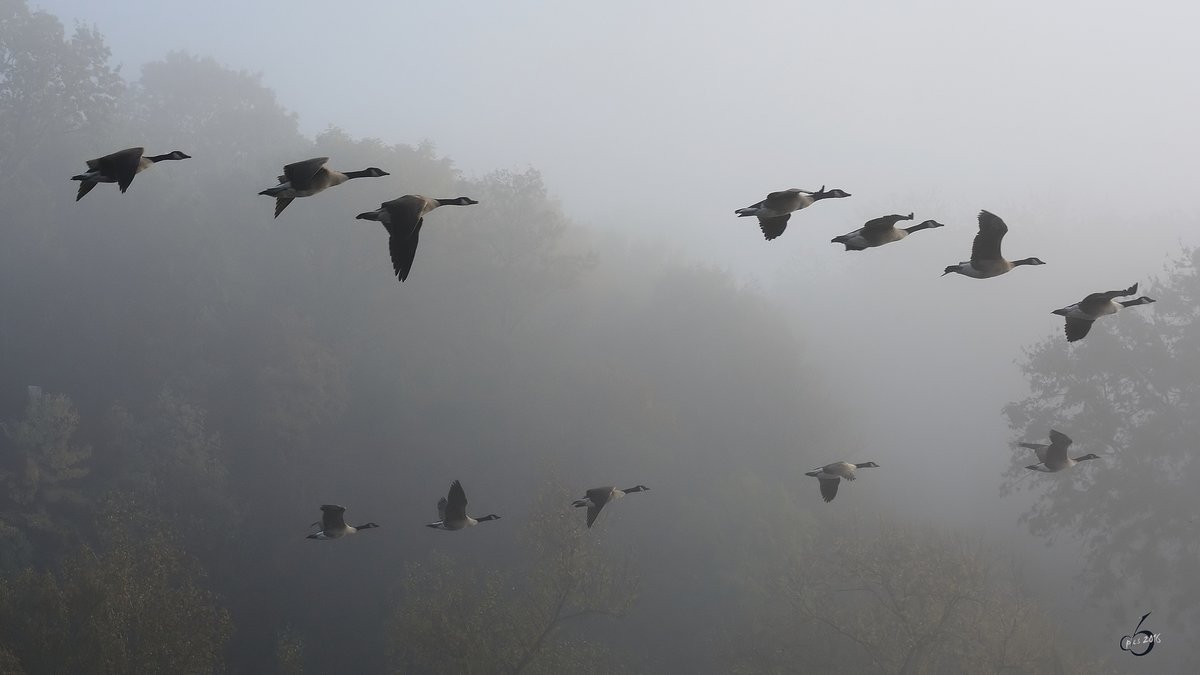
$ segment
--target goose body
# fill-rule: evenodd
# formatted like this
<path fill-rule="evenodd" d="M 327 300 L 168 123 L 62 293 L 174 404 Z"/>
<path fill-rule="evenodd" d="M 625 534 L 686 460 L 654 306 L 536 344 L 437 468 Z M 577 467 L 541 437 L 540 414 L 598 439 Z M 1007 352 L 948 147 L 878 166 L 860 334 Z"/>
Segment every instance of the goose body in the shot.
<path fill-rule="evenodd" d="M 577 508 L 587 507 L 587 528 L 592 527 L 598 515 L 605 505 L 628 494 L 646 491 L 650 489 L 642 485 L 638 485 L 624 490 L 610 486 L 588 489 L 584 497 L 574 501 L 572 505 Z"/>
<path fill-rule="evenodd" d="M 1126 289 L 1104 292 L 1092 293 L 1079 302 L 1054 311 L 1051 313 L 1065 317 L 1065 332 L 1068 342 L 1080 341 L 1088 334 L 1094 322 L 1101 317 L 1113 314 L 1123 308 L 1156 302 L 1151 298 L 1144 296 L 1128 301 L 1119 301 L 1115 298 L 1137 294 L 1138 283 Z"/>
<path fill-rule="evenodd" d="M 844 198 L 852 195 L 839 189 L 826 191 L 824 185 L 820 190 L 813 192 L 795 188 L 769 193 L 766 199 L 750 206 L 735 210 L 736 214 L 740 217 L 754 216 L 758 218 L 762 232 L 767 240 L 773 240 L 783 233 L 792 213 L 805 208 L 822 199 L 833 198 Z"/>
<path fill-rule="evenodd" d="M 1001 218 L 983 209 L 978 215 L 979 229 L 973 243 L 971 259 L 945 268 L 943 275 L 955 273 L 974 278 L 990 278 L 1004 274 L 1021 265 L 1041 265 L 1046 263 L 1035 257 L 1012 261 L 1005 260 L 1001 252 L 1001 243 L 1009 228 Z"/>
<path fill-rule="evenodd" d="M 863 227 L 859 229 L 832 239 L 830 243 L 840 243 L 844 245 L 846 251 L 857 251 L 880 246 L 901 240 L 910 234 L 925 229 L 943 227 L 944 225 L 933 220 L 926 220 L 919 224 L 906 228 L 899 228 L 895 225 L 900 221 L 914 219 L 914 214 L 910 213 L 906 216 L 894 214 L 873 219 L 865 223 Z"/>
<path fill-rule="evenodd" d="M 875 462 L 857 463 L 850 463 L 841 461 L 826 465 L 805 474 L 807 476 L 818 478 L 822 497 L 826 503 L 831 502 L 836 496 L 841 479 L 852 481 L 856 479 L 855 470 L 863 468 L 879 468 Z"/>
<path fill-rule="evenodd" d="M 475 200 L 465 197 L 449 199 L 434 199 L 418 195 L 406 195 L 399 198 L 383 203 L 379 209 L 359 214 L 356 219 L 373 220 L 382 223 L 389 235 L 389 248 L 395 274 L 400 282 L 406 281 L 414 260 L 424 216 L 434 209 L 448 205 L 456 205 L 460 206 L 478 204 Z"/>
<path fill-rule="evenodd" d="M 1099 459 L 1094 453 L 1075 458 L 1067 457 L 1068 449 L 1073 442 L 1067 435 L 1052 429 L 1049 433 L 1051 444 L 1018 443 L 1022 447 L 1034 450 L 1040 463 L 1025 467 L 1031 470 L 1051 473 L 1061 471 L 1086 460 Z"/>
<path fill-rule="evenodd" d="M 89 171 L 72 177 L 71 180 L 80 181 L 76 201 L 80 200 L 99 183 L 117 183 L 121 192 L 125 193 L 137 174 L 151 167 L 158 162 L 165 161 L 189 159 L 189 155 L 177 150 L 163 155 L 145 156 L 143 147 L 134 147 L 125 149 L 102 157 L 85 161 Z"/>
<path fill-rule="evenodd" d="M 344 517 L 345 507 L 338 505 L 321 505 L 322 520 L 312 525 L 315 526 L 320 525 L 322 529 L 313 534 L 309 534 L 307 538 L 324 540 L 329 539 L 335 539 L 355 533 L 361 530 L 379 527 L 375 523 L 371 522 L 356 526 L 351 526 L 345 523 Z"/>
<path fill-rule="evenodd" d="M 455 480 L 451 484 L 447 496 L 439 499 L 437 506 L 439 517 L 439 521 L 426 525 L 431 528 L 453 531 L 474 526 L 481 522 L 500 519 L 499 515 L 491 514 L 477 518 L 470 517 L 466 512 L 467 501 L 463 487 L 459 481 Z"/>
<path fill-rule="evenodd" d="M 276 201 L 275 218 L 296 198 L 311 196 L 355 178 L 388 176 L 390 174 L 375 167 L 370 167 L 360 171 L 340 172 L 326 166 L 329 157 L 318 157 L 286 165 L 283 169 L 284 173 L 278 177 L 279 185 L 262 191 L 260 195 L 275 197 Z"/>

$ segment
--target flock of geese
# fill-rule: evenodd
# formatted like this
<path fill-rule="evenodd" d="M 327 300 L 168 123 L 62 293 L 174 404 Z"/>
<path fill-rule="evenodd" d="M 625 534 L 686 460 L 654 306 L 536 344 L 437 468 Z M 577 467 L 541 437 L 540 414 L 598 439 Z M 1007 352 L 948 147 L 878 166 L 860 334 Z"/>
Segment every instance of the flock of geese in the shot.
<path fill-rule="evenodd" d="M 1009 229 L 1005 222 L 994 214 L 982 209 L 978 216 L 978 231 L 973 242 L 970 259 L 945 267 L 942 276 L 954 273 L 980 280 L 1006 274 L 1018 266 L 1046 264 L 1036 256 L 1009 261 L 1002 255 L 1001 244 Z M 782 235 L 793 212 L 806 208 L 823 199 L 850 197 L 849 193 L 839 189 L 827 190 L 824 185 L 818 191 L 810 191 L 794 188 L 770 193 L 763 201 L 734 211 L 739 217 L 756 216 L 765 239 L 772 240 Z M 1076 303 L 1052 312 L 1065 318 L 1065 334 L 1068 342 L 1081 341 L 1089 332 L 1094 322 L 1123 308 L 1152 303 L 1154 299 L 1144 296 L 1131 300 L 1116 299 L 1136 295 L 1139 285 L 1135 283 L 1127 289 L 1093 293 Z M 832 239 L 831 243 L 842 243 L 847 251 L 859 251 L 899 241 L 915 232 L 944 226 L 935 220 L 928 220 L 906 228 L 895 227 L 898 222 L 914 220 L 914 213 L 906 215 L 895 214 L 883 216 L 867 221 L 863 227 Z M 1038 462 L 1025 468 L 1050 473 L 1061 471 L 1086 460 L 1099 459 L 1094 453 L 1071 459 L 1066 454 L 1072 440 L 1057 430 L 1050 430 L 1051 444 L 1018 443 L 1018 445 L 1035 451 Z M 806 472 L 806 476 L 818 478 L 822 498 L 828 503 L 836 497 L 841 480 L 854 481 L 856 469 L 879 467 L 875 462 L 855 463 L 840 461 Z"/>
<path fill-rule="evenodd" d="M 425 215 L 442 206 L 465 206 L 479 203 L 469 197 L 437 198 L 408 194 L 381 204 L 378 209 L 358 214 L 355 218 L 380 222 L 389 235 L 389 250 L 395 276 L 401 283 L 409 277 Z M 276 219 L 296 198 L 309 197 L 353 179 L 386 177 L 391 174 L 375 167 L 345 173 L 328 167 L 328 157 L 317 157 L 285 165 L 276 185 L 258 194 L 275 198 Z M 978 228 L 968 260 L 944 267 L 943 276 L 953 273 L 979 279 L 1001 276 L 1020 266 L 1046 264 L 1036 256 L 1009 261 L 1001 253 L 1001 243 L 1009 228 L 1000 217 L 983 209 L 978 216 Z M 190 159 L 189 155 L 177 150 L 163 155 L 146 156 L 140 146 L 86 161 L 87 171 L 71 178 L 80 182 L 76 202 L 100 183 L 116 183 L 123 194 L 129 188 L 136 175 L 160 162 Z M 816 191 L 793 188 L 769 193 L 764 200 L 735 211 L 738 217 L 756 217 L 764 237 L 770 241 L 782 236 L 793 213 L 826 199 L 850 198 L 850 194 L 840 189 L 826 190 L 825 185 Z M 1067 342 L 1084 339 L 1095 321 L 1123 308 L 1155 302 L 1144 295 L 1132 300 L 1116 300 L 1137 294 L 1137 283 L 1127 289 L 1093 293 L 1080 301 L 1051 313 L 1064 317 Z M 860 228 L 830 240 L 844 246 L 846 251 L 859 251 L 897 242 L 916 232 L 945 226 L 931 219 L 906 228 L 896 227 L 899 222 L 914 220 L 914 215 L 887 215 L 870 220 Z M 462 484 L 456 479 L 437 503 L 438 520 L 426 526 L 452 532 L 501 518 L 494 513 L 476 518 L 467 514 L 467 498 Z M 1099 456 L 1090 454 L 1071 459 L 1066 455 L 1072 440 L 1060 431 L 1050 430 L 1050 444 L 1019 443 L 1021 447 L 1034 450 L 1039 462 L 1025 468 L 1042 472 L 1058 472 Z M 827 504 L 836 497 L 841 480 L 855 481 L 857 469 L 879 467 L 875 462 L 854 463 L 838 461 L 805 473 L 818 479 L 821 496 Z M 362 530 L 380 527 L 372 521 L 355 527 L 344 522 L 345 506 L 324 504 L 318 531 L 307 536 L 312 539 L 336 539 Z M 605 505 L 628 494 L 649 490 L 646 486 L 638 485 L 624 490 L 611 486 L 590 489 L 571 506 L 587 509 L 586 524 L 590 529 Z"/>

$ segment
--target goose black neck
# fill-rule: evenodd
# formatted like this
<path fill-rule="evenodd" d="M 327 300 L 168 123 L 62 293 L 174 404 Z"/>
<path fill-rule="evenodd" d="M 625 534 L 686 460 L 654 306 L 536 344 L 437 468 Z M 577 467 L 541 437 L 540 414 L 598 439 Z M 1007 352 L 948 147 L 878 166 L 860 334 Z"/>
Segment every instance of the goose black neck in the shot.
<path fill-rule="evenodd" d="M 1118 303 L 1124 307 L 1128 307 L 1150 303 L 1155 301 L 1147 297 L 1143 296 L 1133 300 L 1123 301 L 1118 301 Z"/>
<path fill-rule="evenodd" d="M 361 170 L 357 171 L 353 171 L 345 172 L 344 175 L 349 179 L 364 177 L 368 177 L 373 176 L 371 172 L 367 170 Z"/>

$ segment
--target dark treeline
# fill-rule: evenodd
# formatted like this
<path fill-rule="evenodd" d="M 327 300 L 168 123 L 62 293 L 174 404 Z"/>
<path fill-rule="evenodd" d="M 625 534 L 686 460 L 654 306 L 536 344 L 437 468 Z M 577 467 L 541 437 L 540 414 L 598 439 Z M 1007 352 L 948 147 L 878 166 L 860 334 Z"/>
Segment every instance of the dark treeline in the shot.
<path fill-rule="evenodd" d="M 100 35 L 85 27 L 67 35 L 56 18 L 7 1 L 0 8 L 0 152 L 8 169 L 0 190 L 0 669 L 6 672 L 777 672 L 1102 672 L 1102 666 L 1057 635 L 1053 620 L 1020 582 L 1015 563 L 978 540 L 884 518 L 841 516 L 818 501 L 801 470 L 838 457 L 838 414 L 797 333 L 766 299 L 717 270 L 680 263 L 634 242 L 602 238 L 569 222 L 533 170 L 465 177 L 429 143 L 416 147 L 352 138 L 335 127 L 309 139 L 258 78 L 188 54 L 171 53 L 133 78 L 114 69 Z M 427 221 L 411 278 L 402 286 L 393 280 L 383 228 L 353 216 L 403 193 L 474 197 L 479 206 L 441 211 Z M 338 169 L 384 168 L 391 177 L 352 183 L 295 203 L 275 221 L 272 200 L 257 195 L 287 162 L 325 154 Z M 136 144 L 155 154 L 180 149 L 194 157 L 142 174 L 124 196 L 105 184 L 76 204 L 70 176 L 89 158 Z M 451 479 L 462 479 L 474 510 L 503 518 L 463 534 L 424 529 Z M 646 483 L 652 490 L 607 509 L 590 532 L 569 502 L 590 486 Z M 336 543 L 305 540 L 320 503 L 345 504 L 348 522 L 376 521 L 382 527 Z"/>
<path fill-rule="evenodd" d="M 1166 644 L 1171 637 L 1161 626 L 1169 626 L 1181 643 L 1200 626 L 1200 589 L 1195 582 L 1196 561 L 1200 558 L 1200 495 L 1194 487 L 1200 475 L 1197 453 L 1200 437 L 1200 251 L 1191 248 L 1168 263 L 1165 276 L 1155 281 L 1155 312 L 1127 316 L 1089 335 L 1082 348 L 1071 349 L 1061 340 L 1049 340 L 1032 347 L 1021 364 L 1031 383 L 1031 395 L 1006 407 L 1009 422 L 1025 438 L 1044 436 L 1048 428 L 1071 429 L 1074 443 L 1102 455 L 1106 470 L 1050 483 L 1022 519 L 1032 533 L 1048 542 L 1078 542 L 1082 545 L 1081 588 L 1116 620 L 1129 622 L 1131 606 L 1151 611 Z M 1016 457 L 1002 487 L 1007 493 L 1021 488 L 1026 456 Z M 1166 656 L 1180 673 L 1194 663 L 1190 653 Z"/>

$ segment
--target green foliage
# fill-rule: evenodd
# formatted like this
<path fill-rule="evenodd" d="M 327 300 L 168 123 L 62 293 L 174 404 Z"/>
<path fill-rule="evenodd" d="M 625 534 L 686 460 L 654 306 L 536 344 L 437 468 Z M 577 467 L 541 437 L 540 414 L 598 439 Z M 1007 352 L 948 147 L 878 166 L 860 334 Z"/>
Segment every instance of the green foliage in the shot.
<path fill-rule="evenodd" d="M 59 575 L 29 570 L 4 581 L 0 589 L 0 646 L 18 659 L 26 671 L 41 673 L 116 672 L 161 673 L 208 673 L 221 669 L 223 649 L 232 629 L 227 611 L 217 607 L 212 594 L 198 586 L 201 573 L 164 531 L 123 497 L 113 497 L 102 511 L 101 524 L 107 540 L 101 552 L 85 547 L 65 562 Z"/>
<path fill-rule="evenodd" d="M 276 655 L 279 675 L 302 675 L 304 671 L 304 640 L 293 630 L 289 628 L 277 632 Z"/>
<path fill-rule="evenodd" d="M 205 412 L 198 406 L 186 401 L 169 389 L 163 389 L 154 401 L 135 414 L 122 404 L 114 405 L 108 416 L 109 439 L 106 444 L 105 483 L 109 488 L 127 492 L 143 503 L 153 503 L 162 513 L 170 514 L 174 526 L 189 533 L 189 545 L 205 551 L 227 545 L 236 524 L 232 502 L 228 494 L 226 469 L 222 457 L 223 451 L 220 436 L 209 431 Z"/>
<path fill-rule="evenodd" d="M 0 519 L 0 574 L 20 570 L 30 565 L 33 559 L 33 545 L 21 530 Z"/>
<path fill-rule="evenodd" d="M 1058 475 L 1030 477 L 1023 467 L 1031 458 L 1025 450 L 1017 452 L 1002 489 L 1007 492 L 1033 485 L 1039 490 L 1036 504 L 1022 519 L 1034 534 L 1051 541 L 1058 537 L 1081 538 L 1086 551 L 1083 575 L 1096 601 L 1117 605 L 1127 614 L 1131 602 L 1173 612 L 1180 627 L 1200 623 L 1200 588 L 1194 582 L 1195 561 L 1200 555 L 1194 515 L 1200 506 L 1195 485 L 1200 479 L 1200 467 L 1195 450 L 1200 441 L 1200 297 L 1200 250 L 1187 251 L 1175 261 L 1165 278 L 1141 289 L 1159 302 L 1099 321 L 1084 341 L 1070 347 L 1057 338 L 1032 347 L 1022 366 L 1030 382 L 1031 395 L 1006 407 L 1006 413 L 1020 440 L 1042 442 L 1051 427 L 1068 434 L 1074 441 L 1072 456 L 1094 452 L 1103 458 Z"/>
<path fill-rule="evenodd" d="M 8 458 L 6 470 L 0 472 L 0 481 L 5 487 L 4 497 L 10 502 L 19 506 L 28 507 L 38 503 L 50 503 L 66 499 L 80 501 L 83 496 L 69 487 L 70 483 L 86 475 L 89 470 L 85 464 L 92 454 L 90 447 L 74 445 L 73 440 L 79 421 L 79 415 L 70 399 L 63 394 L 37 396 L 29 402 L 24 419 L 4 425 L 4 432 L 10 445 L 12 455 Z"/>
<path fill-rule="evenodd" d="M 575 624 L 590 616 L 621 617 L 633 605 L 635 580 L 628 564 L 603 550 L 604 537 L 598 532 L 585 530 L 579 518 L 562 508 L 572 500 L 562 488 L 541 492 L 528 523 L 522 529 L 520 537 L 528 558 L 524 568 L 482 569 L 442 553 L 432 553 L 425 563 L 409 563 L 402 584 L 402 599 L 393 616 L 391 638 L 393 664 L 398 672 L 491 673 L 600 673 L 622 668 L 609 651 L 571 631 Z"/>
<path fill-rule="evenodd" d="M 37 147 L 60 136 L 95 127 L 111 118 L 124 85 L 115 68 L 107 64 L 110 53 L 97 29 L 80 26 L 70 38 L 66 37 L 61 23 L 55 16 L 39 11 L 31 11 L 24 0 L 4 0 L 0 5 L 0 120 L 0 155 L 6 159 L 6 186 L 20 190 L 29 186 L 27 173 Z"/>
<path fill-rule="evenodd" d="M 1106 673 L 1103 664 L 1070 647 L 1042 609 L 1021 591 L 1014 568 L 978 541 L 881 520 L 872 527 L 848 520 L 816 531 L 801 545 L 777 559 L 786 561 L 763 580 L 747 603 L 755 608 L 743 631 L 735 633 L 731 649 L 737 672 L 941 673 L 945 672 L 1070 673 Z"/>
<path fill-rule="evenodd" d="M 6 523 L 4 529 L 16 546 L 6 557 L 11 566 L 30 557 L 21 550 L 33 551 L 29 540 L 34 537 L 51 550 L 76 537 L 76 527 L 71 521 L 88 501 L 80 481 L 90 472 L 91 446 L 77 444 L 74 439 L 79 423 L 79 415 L 72 401 L 63 394 L 47 394 L 31 398 L 21 419 L 0 425 L 0 490 L 0 523 Z"/>

